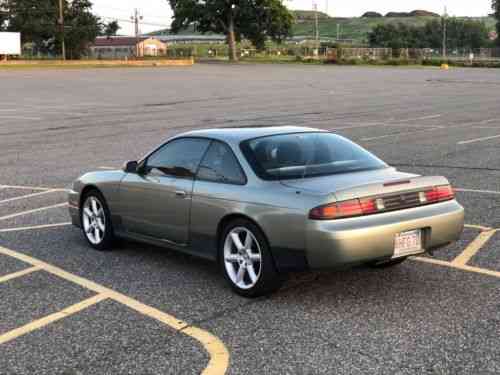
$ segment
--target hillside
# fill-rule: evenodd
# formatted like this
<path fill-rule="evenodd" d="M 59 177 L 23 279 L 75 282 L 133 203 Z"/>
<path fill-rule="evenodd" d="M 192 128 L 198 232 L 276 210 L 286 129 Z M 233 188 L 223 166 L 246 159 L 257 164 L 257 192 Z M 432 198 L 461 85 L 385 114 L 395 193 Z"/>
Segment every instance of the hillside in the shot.
<path fill-rule="evenodd" d="M 315 18 L 315 14 L 316 12 L 312 10 L 296 10 L 292 12 L 297 20 L 299 21 L 306 20 L 314 20 Z M 330 19 L 329 15 L 320 11 L 318 11 L 318 19 Z"/>
<path fill-rule="evenodd" d="M 320 37 L 336 39 L 337 33 L 337 25 L 340 25 L 341 39 L 351 39 L 357 42 L 362 42 L 366 41 L 368 33 L 372 30 L 373 27 L 379 24 L 397 23 L 399 22 L 414 26 L 422 26 L 428 21 L 437 19 L 433 16 L 378 17 L 373 17 L 363 18 L 359 17 L 345 18 L 339 18 L 329 17 L 326 13 L 319 12 L 318 16 L 320 32 Z M 314 33 L 315 16 L 313 11 L 301 10 L 293 11 L 296 19 L 296 22 L 293 28 L 293 36 L 309 36 L 313 37 Z M 491 17 L 478 17 L 470 19 L 483 21 L 491 31 L 495 30 L 495 19 Z M 169 34 L 169 30 L 164 29 L 148 34 L 151 35 L 164 35 Z M 179 33 L 181 34 L 197 34 L 192 27 Z"/>
<path fill-rule="evenodd" d="M 395 17 L 363 18 L 358 17 L 348 18 L 333 18 L 331 17 L 319 19 L 319 27 L 321 37 L 330 38 L 336 38 L 337 34 L 337 25 L 340 24 L 341 35 L 341 39 L 352 39 L 359 42 L 364 42 L 367 38 L 367 34 L 371 31 L 373 27 L 379 24 L 398 23 L 402 23 L 414 26 L 421 26 L 431 20 L 435 20 L 435 17 L 421 17 Z M 299 21 L 294 25 L 293 32 L 294 36 L 314 36 L 314 20 L 305 20 Z M 478 17 L 470 19 L 479 20 L 485 22 L 489 30 L 495 30 L 495 19 L 491 17 Z"/>

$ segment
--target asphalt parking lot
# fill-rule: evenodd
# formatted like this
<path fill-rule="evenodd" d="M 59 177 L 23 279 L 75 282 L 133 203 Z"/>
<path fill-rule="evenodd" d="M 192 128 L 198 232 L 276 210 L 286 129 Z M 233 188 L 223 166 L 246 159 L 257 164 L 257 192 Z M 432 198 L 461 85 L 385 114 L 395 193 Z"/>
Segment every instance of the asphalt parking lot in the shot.
<path fill-rule="evenodd" d="M 320 66 L 230 65 L 198 65 L 188 68 L 0 71 L 0 348 L 0 374 L 222 374 L 438 374 L 500 374 L 500 230 L 500 136 L 499 73 L 495 70 L 470 69 L 374 68 Z M 361 269 L 292 275 L 280 292 L 268 297 L 249 301 L 232 293 L 212 263 L 145 245 L 124 243 L 114 252 L 101 253 L 90 250 L 79 231 L 69 225 L 64 193 L 74 178 L 86 171 L 119 167 L 126 160 L 137 159 L 167 137 L 189 129 L 254 125 L 303 125 L 328 129 L 355 140 L 400 170 L 448 177 L 458 191 L 456 196 L 466 209 L 466 228 L 460 241 L 428 257 L 416 258 L 390 270 Z"/>

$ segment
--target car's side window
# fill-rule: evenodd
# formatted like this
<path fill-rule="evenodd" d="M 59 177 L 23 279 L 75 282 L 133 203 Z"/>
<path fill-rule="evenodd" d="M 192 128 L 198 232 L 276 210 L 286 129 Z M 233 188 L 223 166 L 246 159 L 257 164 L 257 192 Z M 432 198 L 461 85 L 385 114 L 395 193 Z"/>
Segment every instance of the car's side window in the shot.
<path fill-rule="evenodd" d="M 218 141 L 213 141 L 210 146 L 198 170 L 197 179 L 201 180 L 221 183 L 236 184 L 242 185 L 246 184 L 246 177 L 242 169 L 233 152 L 228 145 Z"/>
<path fill-rule="evenodd" d="M 210 140 L 195 138 L 184 138 L 171 141 L 149 156 L 146 163 L 146 169 L 147 173 L 165 175 L 186 178 L 193 178 L 200 163 L 201 159 L 205 153 L 210 143 Z"/>

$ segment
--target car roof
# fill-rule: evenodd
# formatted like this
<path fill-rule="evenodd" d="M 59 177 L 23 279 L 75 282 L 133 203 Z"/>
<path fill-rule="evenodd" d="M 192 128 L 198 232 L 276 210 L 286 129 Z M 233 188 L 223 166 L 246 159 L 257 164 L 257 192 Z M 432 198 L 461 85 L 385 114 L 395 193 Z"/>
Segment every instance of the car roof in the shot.
<path fill-rule="evenodd" d="M 232 143 L 238 143 L 243 141 L 260 137 L 284 134 L 314 132 L 325 132 L 325 130 L 305 127 L 287 126 L 275 126 L 269 127 L 254 126 L 250 127 L 226 128 L 220 128 L 197 130 L 184 133 L 178 135 L 174 138 L 183 137 L 201 137 L 214 139 Z"/>

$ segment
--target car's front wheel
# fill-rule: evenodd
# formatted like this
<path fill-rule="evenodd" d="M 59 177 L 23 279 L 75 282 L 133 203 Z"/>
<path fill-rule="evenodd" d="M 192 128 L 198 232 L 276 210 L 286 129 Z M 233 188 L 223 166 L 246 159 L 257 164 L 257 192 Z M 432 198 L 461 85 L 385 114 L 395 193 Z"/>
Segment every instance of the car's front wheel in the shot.
<path fill-rule="evenodd" d="M 228 225 L 224 229 L 220 243 L 220 265 L 226 279 L 229 283 L 234 291 L 240 295 L 252 298 L 268 294 L 278 289 L 281 285 L 281 278 L 275 267 L 266 239 L 259 228 L 251 222 L 243 219 L 239 219 L 232 222 Z"/>
<path fill-rule="evenodd" d="M 110 213 L 104 198 L 100 192 L 96 190 L 92 190 L 85 195 L 81 209 L 81 220 L 83 233 L 88 243 L 94 248 L 101 251 L 108 250 L 111 248 L 114 240 L 114 236 Z"/>

